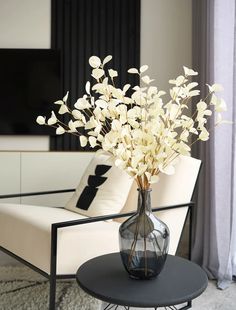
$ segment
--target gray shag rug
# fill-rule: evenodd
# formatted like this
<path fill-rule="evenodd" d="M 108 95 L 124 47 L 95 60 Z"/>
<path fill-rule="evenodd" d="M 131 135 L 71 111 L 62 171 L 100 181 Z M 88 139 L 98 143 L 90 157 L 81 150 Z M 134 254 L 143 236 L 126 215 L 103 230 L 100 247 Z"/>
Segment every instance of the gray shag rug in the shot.
<path fill-rule="evenodd" d="M 43 277 L 30 269 L 26 267 L 0 267 L 0 310 L 48 310 L 48 304 L 49 284 L 47 280 Z M 56 308 L 59 310 L 97 310 L 104 309 L 105 305 L 98 300 L 88 295 L 79 288 L 75 280 L 67 281 L 57 281 L 57 295 Z M 214 281 L 210 281 L 206 291 L 200 296 L 193 301 L 192 310 L 229 310 L 236 309 L 236 283 L 232 283 L 228 288 L 222 291 L 216 288 L 216 285 Z M 133 310 L 146 310 L 139 308 L 130 308 Z M 123 309 L 124 308 L 118 307 L 117 310 Z"/>
<path fill-rule="evenodd" d="M 0 310 L 48 310 L 49 284 L 47 279 L 37 273 L 26 267 L 0 267 Z M 96 310 L 100 309 L 101 302 L 91 297 L 79 288 L 75 280 L 67 280 L 63 281 L 57 281 L 57 293 L 56 308 L 59 310 Z"/>
<path fill-rule="evenodd" d="M 234 282 L 227 288 L 223 290 L 217 289 L 215 281 L 209 281 L 207 289 L 203 292 L 204 293 L 192 301 L 192 310 L 232 310 L 236 309 L 236 283 Z M 134 309 L 136 308 L 132 308 L 132 310 L 148 310 L 146 309 L 140 308 Z M 164 307 L 159 310 L 164 310 Z"/>

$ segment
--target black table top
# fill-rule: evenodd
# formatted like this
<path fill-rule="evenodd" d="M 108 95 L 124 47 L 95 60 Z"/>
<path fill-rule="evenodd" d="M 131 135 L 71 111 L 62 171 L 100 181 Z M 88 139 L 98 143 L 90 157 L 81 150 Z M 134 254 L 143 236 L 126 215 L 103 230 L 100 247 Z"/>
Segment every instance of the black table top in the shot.
<path fill-rule="evenodd" d="M 168 306 L 175 305 L 189 301 L 197 297 L 206 289 L 208 282 L 206 274 L 199 266 L 194 263 L 182 258 L 176 256 L 168 255 L 166 262 L 163 269 L 157 278 L 149 280 L 139 280 L 131 279 L 123 266 L 119 253 L 113 253 L 94 258 L 81 265 L 77 272 L 76 278 L 79 285 L 83 290 L 92 296 L 99 299 L 112 304 L 139 307 L 147 307 Z"/>

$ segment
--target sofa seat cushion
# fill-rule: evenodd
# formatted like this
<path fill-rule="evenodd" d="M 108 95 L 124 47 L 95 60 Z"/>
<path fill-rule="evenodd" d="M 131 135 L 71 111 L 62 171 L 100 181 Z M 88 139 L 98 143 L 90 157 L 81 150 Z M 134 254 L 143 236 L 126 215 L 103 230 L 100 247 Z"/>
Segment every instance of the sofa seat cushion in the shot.
<path fill-rule="evenodd" d="M 54 223 L 82 219 L 86 217 L 62 208 L 58 208 L 26 205 L 8 204 L 0 204 L 0 245 L 49 274 L 50 270 L 51 234 L 51 225 Z M 118 234 L 119 224 L 113 221 L 107 222 L 99 222 L 80 225 L 63 228 L 58 229 L 57 245 L 57 274 L 75 274 L 79 266 L 87 260 L 96 256 L 111 252 L 115 252 L 119 251 L 118 238 Z"/>

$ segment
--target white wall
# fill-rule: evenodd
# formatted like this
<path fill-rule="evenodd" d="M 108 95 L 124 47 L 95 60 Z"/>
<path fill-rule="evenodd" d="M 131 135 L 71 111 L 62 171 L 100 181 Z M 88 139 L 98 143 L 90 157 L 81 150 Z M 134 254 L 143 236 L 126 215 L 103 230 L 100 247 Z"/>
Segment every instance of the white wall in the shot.
<path fill-rule="evenodd" d="M 169 79 L 179 75 L 182 65 L 191 66 L 191 0 L 141 0 L 141 64 L 148 64 L 150 68 L 149 75 L 156 79 L 156 84 L 161 89 L 167 89 Z M 50 48 L 50 0 L 0 0 L 0 48 Z M 0 150 L 40 150 L 45 151 L 49 149 L 49 141 L 48 137 L 29 136 L 0 136 Z M 9 263 L 8 258 L 4 257 L 0 255 L 0 263 Z"/>
<path fill-rule="evenodd" d="M 181 71 L 182 65 L 191 66 L 191 8 L 192 0 L 141 0 L 141 64 L 148 64 L 150 68 L 148 72 L 155 80 L 155 84 L 161 89 L 168 90 L 168 80 L 178 75 Z M 0 0 L 0 48 L 50 48 L 50 17 L 51 11 L 50 4 L 51 0 Z M 42 136 L 27 137 L 25 136 L 0 136 L 0 150 L 49 150 L 49 141 L 48 137 Z"/>
<path fill-rule="evenodd" d="M 169 79 L 177 77 L 181 72 L 183 64 L 191 67 L 192 59 L 191 55 L 192 53 L 191 43 L 192 37 L 192 19 L 191 10 L 192 0 L 141 0 L 141 64 L 145 64 L 149 65 L 149 69 L 146 73 L 156 80 L 153 84 L 166 91 L 169 89 L 168 84 Z"/>
<path fill-rule="evenodd" d="M 51 20 L 50 16 L 51 12 L 51 0 L 0 0 L 0 48 L 50 48 L 50 44 Z M 36 136 L 32 137 L 22 136 L 0 136 L 0 150 L 49 150 L 49 138 L 46 136 Z"/>
<path fill-rule="evenodd" d="M 51 13 L 50 0 L 0 0 L 0 48 L 50 48 L 50 33 L 51 29 L 50 24 L 50 15 Z M 23 136 L 0 136 L 0 150 L 49 150 L 49 138 L 40 136 L 29 137 Z M 17 262 L 0 252 L 0 265 L 9 264 L 14 264 Z"/>
<path fill-rule="evenodd" d="M 51 10 L 50 5 L 50 0 L 0 0 L 0 48 L 50 48 L 50 14 Z"/>

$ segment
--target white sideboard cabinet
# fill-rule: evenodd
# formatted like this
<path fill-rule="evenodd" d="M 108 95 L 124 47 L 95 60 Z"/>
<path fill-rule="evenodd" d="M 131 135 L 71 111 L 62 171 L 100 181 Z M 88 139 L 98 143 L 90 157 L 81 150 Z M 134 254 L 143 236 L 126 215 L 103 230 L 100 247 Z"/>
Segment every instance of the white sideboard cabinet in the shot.
<path fill-rule="evenodd" d="M 0 152 L 0 173 L 1 177 L 0 184 L 0 195 L 6 194 L 23 193 L 74 188 L 76 187 L 89 162 L 95 154 L 92 152 L 27 152 Z M 15 202 L 23 204 L 29 204 L 49 206 L 63 207 L 73 193 L 67 193 L 65 194 L 47 195 L 31 197 L 26 197 L 2 200 L 0 202 Z"/>
<path fill-rule="evenodd" d="M 21 189 L 21 174 L 20 153 L 18 152 L 0 152 L 0 195 L 16 193 L 19 193 Z M 1 198 L 0 202 L 18 203 L 20 202 L 20 198 L 10 198 L 12 199 L 2 200 Z"/>

